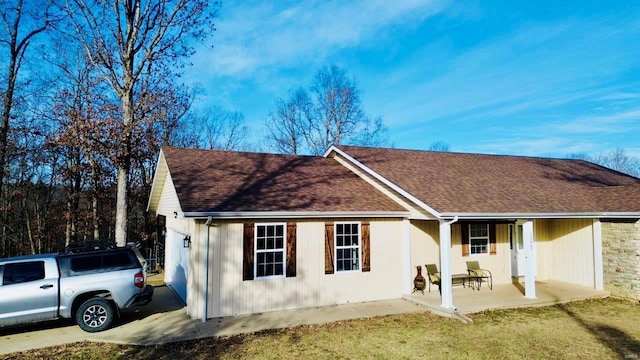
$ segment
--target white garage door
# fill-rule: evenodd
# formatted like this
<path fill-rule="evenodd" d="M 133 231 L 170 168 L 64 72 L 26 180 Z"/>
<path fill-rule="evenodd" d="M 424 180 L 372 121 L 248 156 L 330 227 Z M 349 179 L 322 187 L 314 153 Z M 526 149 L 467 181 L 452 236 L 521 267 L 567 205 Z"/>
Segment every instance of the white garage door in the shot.
<path fill-rule="evenodd" d="M 186 305 L 187 297 L 187 284 L 188 270 L 189 248 L 183 247 L 185 234 L 170 230 L 167 239 L 165 266 L 165 281 L 183 301 Z"/>

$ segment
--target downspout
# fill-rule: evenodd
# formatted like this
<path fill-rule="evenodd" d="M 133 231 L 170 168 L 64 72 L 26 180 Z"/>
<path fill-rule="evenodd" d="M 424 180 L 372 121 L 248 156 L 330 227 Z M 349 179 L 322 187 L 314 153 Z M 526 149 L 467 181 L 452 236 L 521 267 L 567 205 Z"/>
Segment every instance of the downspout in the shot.
<path fill-rule="evenodd" d="M 209 227 L 210 227 L 212 221 L 212 217 L 210 215 L 205 223 L 206 232 L 205 243 L 204 280 L 203 303 L 203 312 L 201 322 L 207 322 L 208 300 L 208 291 L 209 269 L 209 258 L 210 236 L 210 231 Z"/>

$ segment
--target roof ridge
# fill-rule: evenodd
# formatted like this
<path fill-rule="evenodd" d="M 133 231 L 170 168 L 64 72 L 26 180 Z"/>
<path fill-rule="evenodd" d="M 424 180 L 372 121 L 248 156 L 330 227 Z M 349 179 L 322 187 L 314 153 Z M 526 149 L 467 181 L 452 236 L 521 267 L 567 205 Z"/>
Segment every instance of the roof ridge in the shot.
<path fill-rule="evenodd" d="M 382 147 L 346 145 L 334 145 L 338 148 L 347 153 L 349 148 L 355 149 L 372 150 L 405 152 L 418 153 L 441 154 L 463 155 L 474 156 L 498 157 L 507 158 L 527 159 L 544 160 L 579 162 L 583 162 L 598 165 L 587 160 L 582 159 L 551 157 L 524 155 L 500 154 L 466 152 L 450 151 L 443 151 L 419 149 L 392 148 Z"/>
<path fill-rule="evenodd" d="M 286 154 L 265 152 L 253 151 L 233 150 L 211 149 L 189 148 L 185 147 L 169 146 L 166 145 L 161 148 L 164 152 L 167 148 L 171 151 L 199 152 L 214 153 L 224 153 L 228 154 L 249 155 L 259 155 L 281 157 L 287 157 L 310 158 L 322 158 L 324 157 L 315 155 L 293 154 Z"/>

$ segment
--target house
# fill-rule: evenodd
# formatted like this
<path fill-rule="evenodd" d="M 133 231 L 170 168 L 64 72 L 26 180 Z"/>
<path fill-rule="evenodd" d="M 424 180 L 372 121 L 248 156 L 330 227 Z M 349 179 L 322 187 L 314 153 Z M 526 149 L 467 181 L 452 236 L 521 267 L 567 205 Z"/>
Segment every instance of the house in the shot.
<path fill-rule="evenodd" d="M 473 258 L 492 271 L 495 283 L 511 283 L 513 276 L 525 279 L 525 297 L 535 298 L 535 280 L 549 279 L 612 292 L 617 295 L 640 299 L 640 180 L 584 161 L 343 146 L 333 146 L 321 157 L 184 149 L 165 147 L 160 152 L 147 209 L 159 217 L 159 242 L 165 245 L 165 280 L 184 300 L 191 318 L 200 319 L 281 310 L 400 298 L 411 291 L 415 267 L 427 263 L 439 264 L 442 277 L 442 308 L 455 309 L 450 274 L 466 271 L 465 261 Z"/>

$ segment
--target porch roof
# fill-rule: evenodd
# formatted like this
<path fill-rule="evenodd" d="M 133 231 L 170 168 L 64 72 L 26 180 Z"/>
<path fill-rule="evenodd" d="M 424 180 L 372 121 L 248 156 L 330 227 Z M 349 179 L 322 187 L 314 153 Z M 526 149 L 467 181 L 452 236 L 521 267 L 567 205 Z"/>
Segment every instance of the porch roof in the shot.
<path fill-rule="evenodd" d="M 554 214 L 601 216 L 617 216 L 622 214 L 640 216 L 640 179 L 583 160 L 442 152 L 344 146 L 335 146 L 339 151 L 383 178 L 396 185 L 411 196 L 427 205 L 440 215 L 445 214 Z"/>

